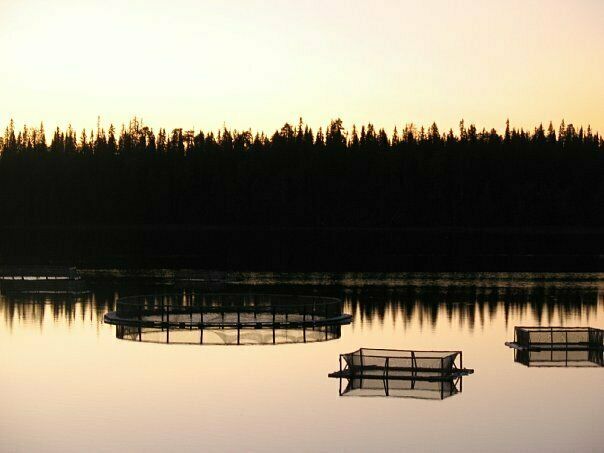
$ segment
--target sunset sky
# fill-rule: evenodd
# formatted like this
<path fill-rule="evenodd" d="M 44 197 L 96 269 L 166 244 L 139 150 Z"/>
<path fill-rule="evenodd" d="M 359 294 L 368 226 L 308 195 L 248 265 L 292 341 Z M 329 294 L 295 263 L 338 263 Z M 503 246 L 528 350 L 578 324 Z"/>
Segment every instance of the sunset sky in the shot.
<path fill-rule="evenodd" d="M 103 124 L 121 124 L 136 115 L 153 127 L 217 129 L 224 124 L 235 129 L 273 130 L 302 116 L 314 129 L 339 116 L 348 125 L 371 122 L 388 130 L 406 123 L 428 124 L 435 120 L 442 128 L 456 127 L 461 117 L 482 127 L 502 129 L 508 116 L 515 126 L 531 127 L 550 120 L 588 125 L 604 133 L 604 2 L 600 0 L 482 1 L 336 1 L 232 0 L 226 1 L 0 0 L 0 129 L 13 117 L 18 126 L 44 121 L 47 129 L 71 123 L 77 129 L 94 127 L 100 114 Z"/>

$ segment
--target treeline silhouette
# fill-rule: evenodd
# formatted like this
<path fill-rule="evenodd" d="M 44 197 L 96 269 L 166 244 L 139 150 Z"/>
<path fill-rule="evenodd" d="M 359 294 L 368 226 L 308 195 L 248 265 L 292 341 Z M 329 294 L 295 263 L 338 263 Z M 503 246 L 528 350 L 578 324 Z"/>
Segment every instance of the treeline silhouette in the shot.
<path fill-rule="evenodd" d="M 175 225 L 317 227 L 502 226 L 603 226 L 604 222 L 604 139 L 590 130 L 562 123 L 559 128 L 538 126 L 531 132 L 507 126 L 504 135 L 460 123 L 459 131 L 441 133 L 435 123 L 426 129 L 409 125 L 390 134 L 369 125 L 347 131 L 339 118 L 315 133 L 301 121 L 297 126 L 286 124 L 271 136 L 222 129 L 219 133 L 161 129 L 156 133 L 136 118 L 118 133 L 114 127 L 78 133 L 71 128 L 54 131 L 48 145 L 43 126 L 16 131 L 12 120 L 0 141 L 0 225 Z"/>

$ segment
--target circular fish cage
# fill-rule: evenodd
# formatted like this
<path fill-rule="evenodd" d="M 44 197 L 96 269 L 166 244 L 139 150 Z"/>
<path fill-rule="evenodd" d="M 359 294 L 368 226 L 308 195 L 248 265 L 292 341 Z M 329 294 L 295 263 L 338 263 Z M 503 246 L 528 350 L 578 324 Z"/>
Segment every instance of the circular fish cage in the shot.
<path fill-rule="evenodd" d="M 242 294 L 219 294 L 189 293 L 181 294 L 137 296 L 118 299 L 115 311 L 105 314 L 104 321 L 117 326 L 116 336 L 121 339 L 146 342 L 193 344 L 275 344 L 326 341 L 340 337 L 341 325 L 351 323 L 351 316 L 342 312 L 343 305 L 341 300 L 335 298 L 316 296 Z"/>

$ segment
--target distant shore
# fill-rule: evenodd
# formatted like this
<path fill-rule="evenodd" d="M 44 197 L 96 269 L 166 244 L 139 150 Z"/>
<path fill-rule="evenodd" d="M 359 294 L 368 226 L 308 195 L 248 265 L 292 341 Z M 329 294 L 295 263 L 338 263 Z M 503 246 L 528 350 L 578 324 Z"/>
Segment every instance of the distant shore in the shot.
<path fill-rule="evenodd" d="M 570 228 L 548 227 L 514 228 L 350 228 L 344 227 L 306 228 L 176 225 L 158 226 L 150 225 L 94 226 L 81 225 L 67 226 L 48 225 L 32 227 L 0 227 L 0 264 L 50 264 L 71 265 L 80 267 L 206 269 L 229 271 L 395 271 L 468 271 L 604 272 L 604 228 Z"/>

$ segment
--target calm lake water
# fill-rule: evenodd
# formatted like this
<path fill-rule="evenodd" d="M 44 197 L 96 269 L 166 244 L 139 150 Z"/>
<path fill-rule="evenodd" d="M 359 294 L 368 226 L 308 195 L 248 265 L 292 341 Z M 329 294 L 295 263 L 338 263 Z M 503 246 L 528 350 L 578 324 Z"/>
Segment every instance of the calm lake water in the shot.
<path fill-rule="evenodd" d="M 604 327 L 604 274 L 501 274 L 299 275 L 241 274 L 233 286 L 219 288 L 224 291 L 301 294 L 336 296 L 345 300 L 345 312 L 353 314 L 353 324 L 342 327 L 340 339 L 318 343 L 252 346 L 210 346 L 143 343 L 116 339 L 116 328 L 102 323 L 103 314 L 113 308 L 116 297 L 154 292 L 179 292 L 175 286 L 133 281 L 90 282 L 90 293 L 75 295 L 7 294 L 3 287 L 0 306 L 0 451 L 457 451 L 603 451 L 604 368 L 530 368 L 515 362 L 513 351 L 504 345 L 517 325 L 555 325 Z M 463 350 L 465 366 L 476 369 L 474 374 L 463 379 L 463 393 L 437 401 L 400 398 L 338 396 L 339 382 L 326 376 L 338 368 L 338 355 L 361 347 Z"/>

